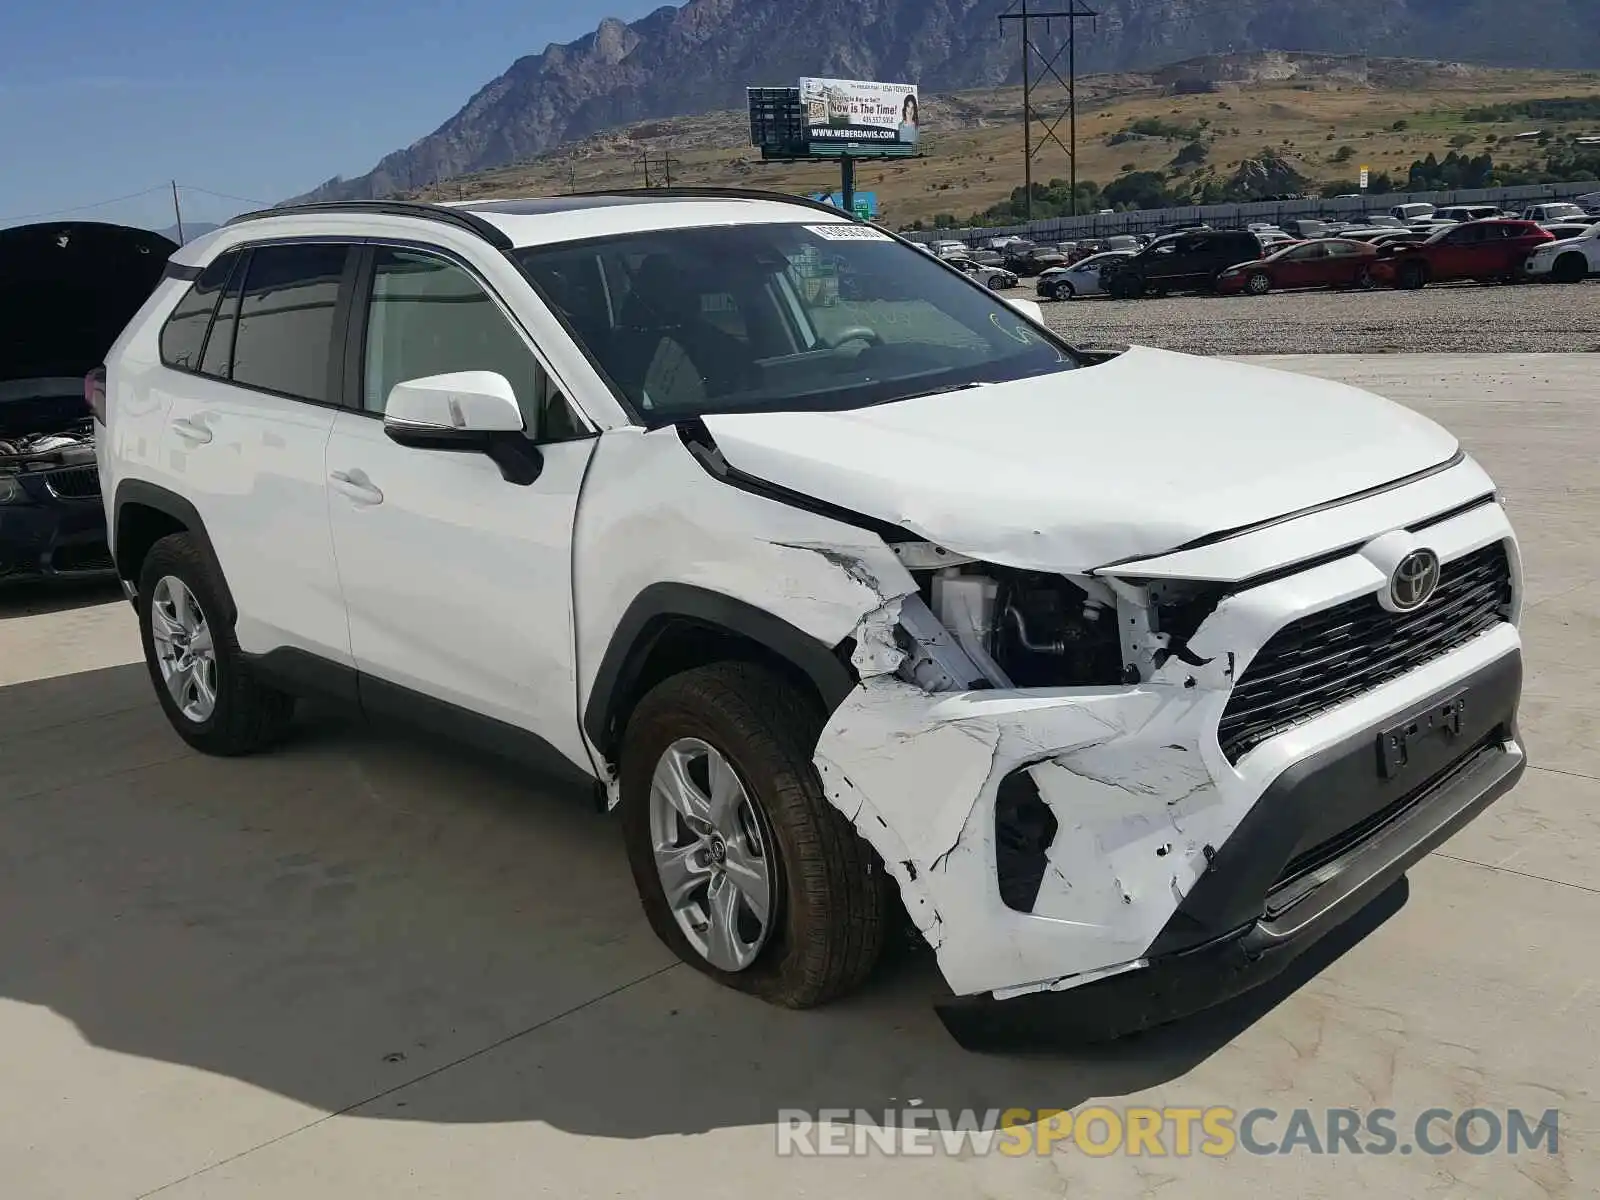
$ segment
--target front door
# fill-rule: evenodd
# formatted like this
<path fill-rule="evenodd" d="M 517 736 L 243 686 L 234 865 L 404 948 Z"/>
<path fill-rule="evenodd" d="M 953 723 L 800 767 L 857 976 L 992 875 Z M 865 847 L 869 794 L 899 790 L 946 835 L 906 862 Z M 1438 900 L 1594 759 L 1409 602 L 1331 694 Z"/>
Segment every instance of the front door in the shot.
<path fill-rule="evenodd" d="M 578 493 L 596 439 L 581 428 L 520 329 L 482 281 L 461 262 L 431 252 L 375 245 L 352 319 L 361 329 L 359 408 L 338 413 L 326 457 L 331 525 L 349 621 L 351 645 L 367 699 L 372 679 L 530 732 L 575 764 L 588 768 L 577 716 L 571 572 L 572 536 Z M 544 463 L 532 485 L 508 483 L 485 455 L 402 447 L 386 437 L 381 417 L 390 388 L 405 380 L 464 370 L 497 371 L 511 383 Z"/>

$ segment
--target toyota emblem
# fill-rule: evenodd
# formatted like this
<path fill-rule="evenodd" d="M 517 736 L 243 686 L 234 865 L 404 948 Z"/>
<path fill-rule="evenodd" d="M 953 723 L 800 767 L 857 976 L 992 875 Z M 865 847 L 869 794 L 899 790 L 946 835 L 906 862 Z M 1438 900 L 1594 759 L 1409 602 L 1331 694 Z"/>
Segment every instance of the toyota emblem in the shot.
<path fill-rule="evenodd" d="M 1423 606 L 1432 596 L 1440 582 L 1441 566 L 1437 553 L 1427 549 L 1420 549 L 1407 554 L 1395 568 L 1389 583 L 1390 598 L 1395 611 L 1410 612 Z"/>

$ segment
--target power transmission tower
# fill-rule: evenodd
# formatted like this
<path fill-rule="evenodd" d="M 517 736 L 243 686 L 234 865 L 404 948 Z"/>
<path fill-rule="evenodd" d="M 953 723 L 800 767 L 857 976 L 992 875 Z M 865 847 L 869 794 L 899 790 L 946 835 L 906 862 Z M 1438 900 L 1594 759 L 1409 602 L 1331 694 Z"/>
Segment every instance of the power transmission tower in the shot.
<path fill-rule="evenodd" d="M 1044 11 L 1030 10 L 1029 0 L 1013 0 L 1012 5 L 999 17 L 1003 32 L 1007 21 L 1020 22 L 1022 34 L 1022 69 L 1024 125 L 1025 216 L 1031 221 L 1033 213 L 1033 160 L 1051 140 L 1067 152 L 1070 165 L 1071 211 L 1075 216 L 1077 209 L 1076 31 L 1079 20 L 1094 20 L 1100 14 L 1079 0 L 1066 0 L 1065 7 Z M 1044 133 L 1036 145 L 1032 137 L 1035 115 L 1034 92 L 1046 76 L 1051 77 L 1067 91 L 1067 113 L 1043 118 Z M 1048 53 L 1037 44 L 1033 35 L 1033 23 L 1043 21 L 1047 37 L 1055 20 L 1066 20 L 1068 28 L 1066 41 Z M 1067 57 L 1067 75 L 1064 80 L 1056 66 L 1064 53 Z M 1069 126 L 1069 141 L 1063 144 L 1058 131 L 1064 122 Z M 1035 56 L 1044 66 L 1037 82 L 1032 71 Z"/>
<path fill-rule="evenodd" d="M 653 159 L 649 150 L 641 150 L 639 157 L 635 161 L 636 168 L 642 168 L 645 188 L 665 187 L 670 188 L 672 184 L 672 158 L 669 150 L 664 152 L 660 157 Z M 653 164 L 657 168 L 658 174 L 653 176 L 651 170 Z"/>

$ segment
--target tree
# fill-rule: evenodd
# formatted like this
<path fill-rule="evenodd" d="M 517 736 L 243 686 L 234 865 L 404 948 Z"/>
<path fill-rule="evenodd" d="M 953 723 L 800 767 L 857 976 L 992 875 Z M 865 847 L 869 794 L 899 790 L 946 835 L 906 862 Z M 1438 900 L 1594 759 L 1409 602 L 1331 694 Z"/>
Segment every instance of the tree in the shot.
<path fill-rule="evenodd" d="M 1113 205 L 1145 209 L 1167 207 L 1173 200 L 1165 186 L 1165 180 L 1159 172 L 1141 171 L 1127 174 L 1114 181 L 1104 189 L 1103 198 Z"/>
<path fill-rule="evenodd" d="M 1353 147 L 1346 145 L 1341 145 L 1332 157 L 1332 161 L 1336 163 L 1344 163 L 1349 161 L 1354 157 L 1355 153 Z"/>

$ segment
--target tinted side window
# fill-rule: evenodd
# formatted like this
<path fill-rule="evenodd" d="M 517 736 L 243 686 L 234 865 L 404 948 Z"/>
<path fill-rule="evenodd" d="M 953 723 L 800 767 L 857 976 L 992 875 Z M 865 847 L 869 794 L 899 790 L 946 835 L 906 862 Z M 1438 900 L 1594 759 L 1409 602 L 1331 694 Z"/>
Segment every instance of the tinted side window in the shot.
<path fill-rule="evenodd" d="M 320 403 L 331 402 L 330 369 L 336 303 L 348 248 L 323 243 L 257 247 L 251 254 L 246 273 L 235 334 L 232 379 L 238 384 Z"/>
<path fill-rule="evenodd" d="M 206 268 L 174 309 L 163 326 L 159 336 L 160 358 L 165 365 L 186 370 L 198 370 L 207 333 L 220 295 L 239 256 L 237 252 L 227 252 Z"/>

